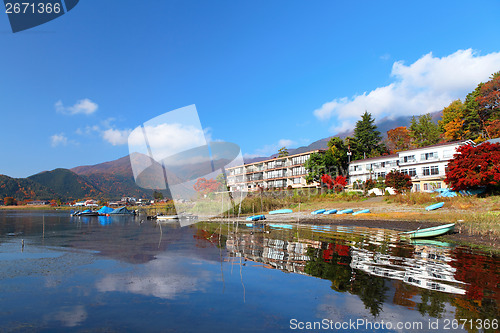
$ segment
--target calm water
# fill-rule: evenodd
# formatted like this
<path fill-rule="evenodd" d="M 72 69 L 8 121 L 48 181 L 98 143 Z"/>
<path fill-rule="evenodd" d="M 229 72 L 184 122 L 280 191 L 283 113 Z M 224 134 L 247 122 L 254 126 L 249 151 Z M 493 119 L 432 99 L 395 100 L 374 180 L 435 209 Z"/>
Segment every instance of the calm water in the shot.
<path fill-rule="evenodd" d="M 466 331 L 495 331 L 499 316 L 500 280 L 499 258 L 465 247 L 434 241 L 408 242 L 400 241 L 395 233 L 378 229 L 328 226 L 307 226 L 272 223 L 263 225 L 201 223 L 182 228 L 175 224 L 159 224 L 130 217 L 94 218 L 71 218 L 67 212 L 26 212 L 0 211 L 0 331 L 101 331 L 212 332 L 299 331 L 303 328 L 330 329 L 351 332 L 376 331 L 417 332 Z"/>

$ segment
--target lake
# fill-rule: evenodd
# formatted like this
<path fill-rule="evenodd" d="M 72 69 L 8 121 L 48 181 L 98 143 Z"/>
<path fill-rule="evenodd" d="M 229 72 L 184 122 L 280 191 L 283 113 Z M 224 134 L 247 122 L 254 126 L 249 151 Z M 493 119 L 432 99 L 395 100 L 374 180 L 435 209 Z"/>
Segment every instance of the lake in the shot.
<path fill-rule="evenodd" d="M 498 257 L 478 250 L 433 240 L 401 241 L 397 233 L 389 230 L 352 227 L 274 223 L 259 224 L 202 222 L 186 227 L 173 223 L 158 223 L 134 217 L 71 217 L 64 211 L 18 211 L 2 210 L 0 216 L 0 331 L 31 332 L 105 331 L 110 332 L 267 332 L 286 331 L 405 332 L 478 331 L 493 332 L 498 330 L 500 290 L 500 266 Z"/>

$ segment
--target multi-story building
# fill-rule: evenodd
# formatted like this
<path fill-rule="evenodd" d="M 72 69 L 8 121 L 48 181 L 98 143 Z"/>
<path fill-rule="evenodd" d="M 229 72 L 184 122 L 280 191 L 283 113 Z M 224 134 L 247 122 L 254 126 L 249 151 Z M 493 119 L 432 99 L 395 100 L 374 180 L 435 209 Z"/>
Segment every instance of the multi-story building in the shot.
<path fill-rule="evenodd" d="M 351 186 L 358 181 L 363 182 L 370 178 L 375 180 L 379 177 L 383 177 L 392 170 L 397 170 L 411 176 L 413 185 L 413 191 L 418 192 L 425 192 L 447 187 L 444 181 L 446 174 L 447 164 L 456 152 L 457 148 L 466 144 L 474 144 L 473 140 L 464 140 L 462 141 L 448 142 L 399 152 L 393 155 L 379 157 L 354 161 L 349 164 L 349 185 Z"/>
<path fill-rule="evenodd" d="M 296 154 L 284 157 L 279 157 L 258 162 L 232 167 L 225 170 L 228 172 L 227 183 L 231 191 L 254 191 L 260 188 L 266 189 L 281 188 L 286 188 L 290 186 L 293 188 L 310 187 L 318 187 L 318 183 L 307 184 L 305 178 L 307 173 L 304 164 L 309 158 L 312 153 L 322 152 L 320 149 L 299 154 Z"/>

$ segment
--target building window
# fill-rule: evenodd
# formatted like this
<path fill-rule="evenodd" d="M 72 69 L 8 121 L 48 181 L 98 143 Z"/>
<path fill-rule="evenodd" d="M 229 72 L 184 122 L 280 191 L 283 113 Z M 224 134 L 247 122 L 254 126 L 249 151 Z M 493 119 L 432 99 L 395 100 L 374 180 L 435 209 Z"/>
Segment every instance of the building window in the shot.
<path fill-rule="evenodd" d="M 300 183 L 300 178 L 294 178 L 293 181 L 294 184 L 300 184 L 301 182 Z"/>
<path fill-rule="evenodd" d="M 407 155 L 409 156 L 404 156 L 400 158 L 400 163 L 408 163 L 417 161 L 415 159 L 415 155 Z"/>
<path fill-rule="evenodd" d="M 408 174 L 412 177 L 415 177 L 417 175 L 416 170 L 416 168 L 411 168 L 410 167 L 409 172 Z"/>
<path fill-rule="evenodd" d="M 414 188 L 415 190 L 415 192 L 420 192 L 420 184 L 415 184 Z"/>
<path fill-rule="evenodd" d="M 292 164 L 294 165 L 306 163 L 304 162 L 307 161 L 310 155 L 303 155 L 301 156 L 297 156 L 292 158 Z"/>
<path fill-rule="evenodd" d="M 408 175 L 408 169 L 402 169 L 399 171 L 403 174 Z"/>
<path fill-rule="evenodd" d="M 428 183 L 424 183 L 423 186 L 423 190 L 426 191 L 428 190 Z"/>
<path fill-rule="evenodd" d="M 434 160 L 438 158 L 438 153 L 436 152 L 430 152 L 432 153 L 427 153 L 421 154 L 421 160 Z"/>
<path fill-rule="evenodd" d="M 306 173 L 304 167 L 294 167 L 292 170 L 292 174 L 293 176 L 302 175 Z"/>
<path fill-rule="evenodd" d="M 430 169 L 430 174 L 433 175 L 438 175 L 439 173 L 439 171 L 438 166 L 431 166 Z"/>
<path fill-rule="evenodd" d="M 430 174 L 430 168 L 428 167 L 423 167 L 422 170 L 422 174 L 425 176 L 429 176 Z M 425 183 L 424 185 L 424 191 L 425 189 Z"/>

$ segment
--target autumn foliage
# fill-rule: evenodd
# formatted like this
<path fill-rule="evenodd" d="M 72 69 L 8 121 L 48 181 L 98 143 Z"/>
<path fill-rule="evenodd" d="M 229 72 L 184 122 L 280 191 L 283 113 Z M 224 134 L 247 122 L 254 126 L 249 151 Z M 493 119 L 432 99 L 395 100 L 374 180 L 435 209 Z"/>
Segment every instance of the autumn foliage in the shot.
<path fill-rule="evenodd" d="M 329 175 L 324 173 L 321 177 L 321 181 L 326 185 L 328 189 L 333 189 L 334 187 L 336 192 L 341 192 L 347 184 L 347 181 L 345 177 L 339 175 L 334 179 Z"/>
<path fill-rule="evenodd" d="M 398 171 L 393 170 L 386 175 L 385 181 L 385 185 L 388 187 L 394 188 L 394 189 L 397 193 L 401 193 L 406 191 L 411 190 L 412 187 L 411 176 L 405 174 Z"/>
<path fill-rule="evenodd" d="M 457 153 L 454 157 L 448 164 L 445 182 L 455 191 L 472 189 L 485 188 L 489 191 L 496 191 L 500 190 L 500 143 L 493 144 L 486 142 L 476 147 L 469 145 L 465 145 L 458 148 Z"/>
<path fill-rule="evenodd" d="M 193 187 L 196 191 L 200 193 L 205 194 L 219 190 L 219 189 L 221 185 L 218 181 L 214 179 L 211 179 L 199 178 Z"/>
<path fill-rule="evenodd" d="M 411 138 L 408 129 L 404 126 L 398 127 L 387 131 L 388 148 L 392 151 L 395 152 L 407 150 L 411 148 Z"/>

